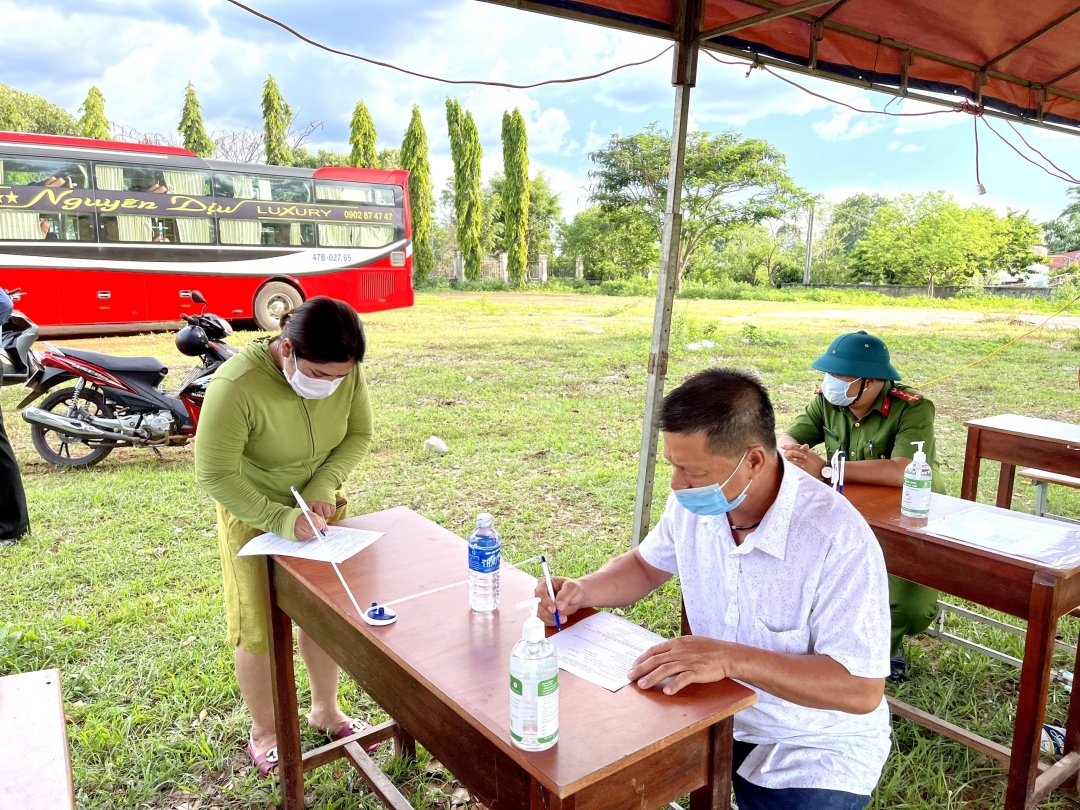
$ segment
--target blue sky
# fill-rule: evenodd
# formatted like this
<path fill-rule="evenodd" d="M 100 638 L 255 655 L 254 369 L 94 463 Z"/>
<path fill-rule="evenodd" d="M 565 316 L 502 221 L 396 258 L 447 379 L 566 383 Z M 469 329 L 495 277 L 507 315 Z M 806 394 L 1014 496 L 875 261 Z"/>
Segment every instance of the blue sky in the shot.
<path fill-rule="evenodd" d="M 352 106 L 362 97 L 371 109 L 383 146 L 399 146 L 413 104 L 419 104 L 427 127 L 437 185 L 452 171 L 442 105 L 447 94 L 454 95 L 476 115 L 485 151 L 485 177 L 501 168 L 500 122 L 503 109 L 519 107 L 528 121 L 532 167 L 549 175 L 569 214 L 587 204 L 588 153 L 615 132 L 632 133 L 655 121 L 670 128 L 672 99 L 669 56 L 592 81 L 523 91 L 439 84 L 325 53 L 221 0 L 36 0 L 0 0 L 5 46 L 0 82 L 37 94 L 75 111 L 93 83 L 104 91 L 109 119 L 146 131 L 175 132 L 186 82 L 194 82 L 210 129 L 260 126 L 259 95 L 269 71 L 300 118 L 326 121 L 314 145 L 345 149 Z M 807 190 L 836 201 L 859 190 L 891 194 L 945 189 L 965 204 L 977 200 L 996 208 L 1030 210 L 1039 220 L 1055 216 L 1066 205 L 1065 184 L 1028 165 L 984 129 L 981 139 L 981 176 L 989 194 L 977 197 L 971 117 L 959 113 L 907 119 L 860 115 L 802 92 L 769 75 L 717 64 L 703 55 L 691 109 L 691 126 L 713 132 L 735 127 L 747 135 L 769 139 L 786 153 L 792 174 Z M 248 0 L 249 4 L 330 46 L 451 78 L 492 79 L 519 83 L 588 74 L 655 55 L 667 42 L 468 0 L 312 0 L 303 4 L 281 0 Z M 1080 170 L 1075 138 L 1024 127 L 1027 139 L 1074 176 Z M 792 77 L 816 91 L 860 107 L 882 107 L 889 97 L 815 80 Z M 891 110 L 915 111 L 923 106 L 894 103 Z M 996 128 L 1017 140 L 1002 122 Z"/>

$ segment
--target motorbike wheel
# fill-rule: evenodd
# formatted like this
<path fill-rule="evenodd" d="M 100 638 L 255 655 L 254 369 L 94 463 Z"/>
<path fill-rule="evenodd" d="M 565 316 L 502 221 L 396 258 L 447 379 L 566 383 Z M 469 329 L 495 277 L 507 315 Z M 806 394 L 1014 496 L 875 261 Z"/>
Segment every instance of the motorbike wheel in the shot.
<path fill-rule="evenodd" d="M 50 464 L 61 467 L 89 467 L 98 463 L 111 453 L 115 445 L 108 444 L 92 446 L 41 425 L 33 424 L 31 428 L 32 443 L 39 454 Z M 69 407 L 76 388 L 72 387 L 53 391 L 38 405 L 42 410 L 55 411 L 64 415 L 88 419 L 96 418 L 113 419 L 113 412 L 101 394 L 94 390 L 85 388 L 80 392 L 74 414 Z"/>

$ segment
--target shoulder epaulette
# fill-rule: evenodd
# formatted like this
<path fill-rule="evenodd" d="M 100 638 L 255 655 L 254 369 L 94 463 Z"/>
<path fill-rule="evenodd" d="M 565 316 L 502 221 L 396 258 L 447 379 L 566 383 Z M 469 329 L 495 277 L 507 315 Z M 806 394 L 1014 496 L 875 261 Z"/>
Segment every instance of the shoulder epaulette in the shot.
<path fill-rule="evenodd" d="M 889 391 L 889 396 L 894 396 L 908 402 L 916 402 L 922 400 L 924 397 L 920 394 L 898 388 L 894 388 Z"/>

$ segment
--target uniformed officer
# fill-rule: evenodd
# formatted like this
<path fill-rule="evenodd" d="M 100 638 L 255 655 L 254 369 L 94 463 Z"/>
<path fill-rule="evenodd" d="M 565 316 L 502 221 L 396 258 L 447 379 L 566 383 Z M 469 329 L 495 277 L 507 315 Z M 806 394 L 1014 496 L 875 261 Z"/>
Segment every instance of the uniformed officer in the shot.
<path fill-rule="evenodd" d="M 932 491 L 942 493 L 944 489 L 937 462 L 934 432 L 934 404 L 908 387 L 897 383 L 901 376 L 891 363 L 889 350 L 881 339 L 862 331 L 839 335 L 811 367 L 825 373 L 820 390 L 777 442 L 782 452 L 792 463 L 829 483 L 834 472 L 812 448 L 823 443 L 827 460 L 838 450 L 846 453 L 845 482 L 902 487 L 904 471 L 917 449 L 911 442 L 924 441 L 924 452 L 933 471 Z M 937 616 L 937 591 L 891 575 L 889 584 L 892 619 L 892 679 L 902 679 L 906 666 L 902 644 L 903 636 L 922 633 Z"/>

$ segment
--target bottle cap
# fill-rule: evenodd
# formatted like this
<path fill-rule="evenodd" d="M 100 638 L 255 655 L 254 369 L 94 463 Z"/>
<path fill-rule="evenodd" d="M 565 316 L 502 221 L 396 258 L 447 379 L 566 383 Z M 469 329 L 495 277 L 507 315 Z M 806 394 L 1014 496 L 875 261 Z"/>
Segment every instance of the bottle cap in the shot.
<path fill-rule="evenodd" d="M 918 441 L 916 442 L 911 442 L 912 445 L 916 445 L 917 449 L 913 456 L 913 461 L 917 464 L 921 464 L 926 462 L 926 456 L 923 450 L 924 441 Z"/>
<path fill-rule="evenodd" d="M 480 528 L 493 525 L 493 516 L 488 513 L 481 513 L 477 515 L 477 527 Z"/>
<path fill-rule="evenodd" d="M 520 609 L 530 609 L 532 613 L 530 617 L 526 619 L 523 625 L 523 632 L 522 637 L 526 642 L 533 643 L 538 643 L 544 640 L 546 632 L 544 624 L 537 615 L 538 607 L 541 601 L 539 597 L 533 597 L 517 603 L 516 607 Z"/>

